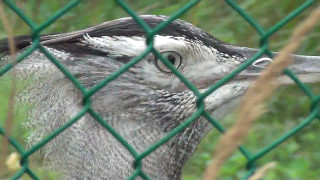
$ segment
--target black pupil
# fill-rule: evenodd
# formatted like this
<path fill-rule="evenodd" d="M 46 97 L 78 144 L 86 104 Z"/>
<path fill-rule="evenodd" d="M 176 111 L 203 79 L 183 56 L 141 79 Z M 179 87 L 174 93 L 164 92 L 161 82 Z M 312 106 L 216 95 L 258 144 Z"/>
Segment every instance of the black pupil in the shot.
<path fill-rule="evenodd" d="M 173 64 L 175 64 L 175 60 L 176 60 L 174 56 L 172 55 L 168 55 L 168 57 L 167 57 L 169 61 Z"/>

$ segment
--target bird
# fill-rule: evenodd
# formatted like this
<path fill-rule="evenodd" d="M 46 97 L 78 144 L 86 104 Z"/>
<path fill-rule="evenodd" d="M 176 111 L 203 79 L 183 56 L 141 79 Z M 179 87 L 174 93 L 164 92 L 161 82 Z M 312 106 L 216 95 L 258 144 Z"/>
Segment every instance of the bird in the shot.
<path fill-rule="evenodd" d="M 148 53 L 139 63 L 135 64 L 124 73 L 91 96 L 92 107 L 103 119 L 133 147 L 137 153 L 141 154 L 190 117 L 197 109 L 197 96 L 153 53 Z M 92 88 L 146 50 L 147 46 L 147 34 L 133 18 L 125 17 L 103 23 L 99 25 L 76 31 L 40 36 L 40 43 L 51 54 L 86 88 Z M 125 147 L 119 142 L 87 112 L 83 117 L 44 146 L 41 150 L 46 167 L 61 172 L 64 179 L 126 179 L 135 171 L 134 164 L 135 159 Z M 204 92 L 212 85 L 252 57 L 259 50 L 251 48 L 232 45 L 218 39 L 189 23 L 180 19 L 176 19 L 154 36 L 153 46 L 159 53 L 171 63 L 173 67 L 198 88 L 200 92 Z M 14 69 L 18 78 L 26 82 L 24 89 L 19 93 L 18 100 L 31 106 L 25 125 L 31 132 L 27 139 L 28 147 L 32 147 L 55 130 L 63 125 L 83 109 L 83 95 L 61 71 L 39 50 L 35 50 L 21 62 L 15 65 Z M 212 128 L 211 124 L 203 117 L 199 117 L 187 127 L 147 156 L 142 159 L 142 171 L 151 179 L 174 180 L 180 179 L 184 165 L 196 150 L 199 143 Z M 238 105 L 241 98 L 249 87 L 259 75 L 273 61 L 264 55 L 228 82 L 209 95 L 204 100 L 205 110 L 218 120 L 224 117 Z M 293 55 L 294 63 L 288 67 L 307 83 L 318 82 L 320 78 L 320 56 L 311 56 Z M 152 28 L 168 20 L 168 16 L 156 15 L 140 15 L 141 19 Z M 19 55 L 32 45 L 31 36 L 19 36 L 14 38 Z M 12 58 L 9 53 L 8 39 L 3 39 L 0 43 L 0 51 L 1 55 L 0 67 L 8 63 Z M 282 79 L 281 84 L 288 84 L 293 83 L 288 79 Z"/>

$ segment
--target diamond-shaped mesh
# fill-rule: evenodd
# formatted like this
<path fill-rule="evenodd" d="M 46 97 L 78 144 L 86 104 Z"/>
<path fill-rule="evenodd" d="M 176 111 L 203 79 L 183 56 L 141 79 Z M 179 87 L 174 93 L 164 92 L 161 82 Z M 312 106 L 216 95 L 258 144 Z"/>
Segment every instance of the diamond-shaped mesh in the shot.
<path fill-rule="evenodd" d="M 30 28 L 32 32 L 32 45 L 18 57 L 15 63 L 18 63 L 22 61 L 35 50 L 39 50 L 48 57 L 48 58 L 83 94 L 83 108 L 75 117 L 71 118 L 68 122 L 40 141 L 39 143 L 27 150 L 22 147 L 17 141 L 9 136 L 9 142 L 17 151 L 21 156 L 21 169 L 11 179 L 18 179 L 26 172 L 32 179 L 39 179 L 29 166 L 28 160 L 31 155 L 78 120 L 84 115 L 88 113 L 118 140 L 131 153 L 135 160 L 133 165 L 135 169 L 134 173 L 127 179 L 134 179 L 139 176 L 144 179 L 151 179 L 142 171 L 142 159 L 143 159 L 167 141 L 192 123 L 196 119 L 202 116 L 207 119 L 210 123 L 222 133 L 225 131 L 223 126 L 210 115 L 205 109 L 203 100 L 211 93 L 232 79 L 235 75 L 248 67 L 253 62 L 262 55 L 267 54 L 272 59 L 272 55 L 268 48 L 268 38 L 290 21 L 315 2 L 314 0 L 307 0 L 292 12 L 268 30 L 264 30 L 259 24 L 242 9 L 238 5 L 235 0 L 225 0 L 225 2 L 241 15 L 260 35 L 260 50 L 249 60 L 244 63 L 231 73 L 211 86 L 207 91 L 200 93 L 198 89 L 179 72 L 174 68 L 172 64 L 162 57 L 160 53 L 153 47 L 154 36 L 166 26 L 200 2 L 200 0 L 192 0 L 177 12 L 171 16 L 168 20 L 158 25 L 152 29 L 126 4 L 124 0 L 115 0 L 115 2 L 133 18 L 145 31 L 147 39 L 147 49 L 141 54 L 109 76 L 91 89 L 86 89 L 69 71 L 40 44 L 40 33 L 46 28 L 71 9 L 79 4 L 82 0 L 74 0 L 60 10 L 46 21 L 39 25 L 37 25 L 20 10 L 15 3 L 9 0 L 3 0 L 4 4 L 18 15 Z M 145 151 L 140 154 L 103 119 L 91 106 L 91 97 L 98 91 L 126 71 L 135 64 L 140 62 L 148 53 L 154 53 L 197 97 L 197 109 L 195 113 L 184 122 L 170 132 L 158 142 L 152 145 Z M 309 124 L 319 115 L 319 109 L 316 104 L 320 99 L 320 97 L 315 95 L 289 70 L 285 70 L 286 75 L 293 79 L 294 81 L 311 100 L 312 102 L 310 115 L 304 121 L 262 150 L 255 154 L 250 153 L 245 147 L 238 147 L 247 159 L 247 175 L 242 179 L 246 179 L 252 175 L 256 169 L 255 162 L 262 157 Z M 0 77 L 9 71 L 13 66 L 13 64 L 8 64 L 0 70 Z M 0 134 L 3 136 L 5 132 L 4 128 L 0 127 Z"/>

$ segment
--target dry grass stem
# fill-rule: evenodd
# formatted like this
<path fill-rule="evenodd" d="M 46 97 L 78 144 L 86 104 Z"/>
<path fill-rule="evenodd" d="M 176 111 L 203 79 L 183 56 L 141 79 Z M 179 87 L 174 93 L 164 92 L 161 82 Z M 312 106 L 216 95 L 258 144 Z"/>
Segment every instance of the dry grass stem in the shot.
<path fill-rule="evenodd" d="M 139 10 L 138 13 L 138 14 L 142 15 L 147 13 L 152 10 L 157 8 L 162 4 L 159 2 L 155 2 L 157 3 L 154 3 L 146 7 Z"/>
<path fill-rule="evenodd" d="M 277 87 L 276 79 L 291 62 L 290 54 L 294 53 L 298 48 L 303 41 L 306 34 L 308 34 L 320 19 L 320 6 L 313 11 L 308 18 L 303 21 L 294 31 L 292 36 L 288 44 L 281 50 L 279 55 L 275 58 L 272 64 L 261 74 L 257 80 L 249 89 L 243 99 L 239 114 L 236 122 L 232 128 L 224 134 L 219 143 L 213 156 L 213 161 L 208 167 L 204 175 L 204 180 L 213 180 L 217 176 L 219 171 L 221 167 L 224 163 L 227 158 L 233 153 L 242 142 L 247 135 L 250 129 L 253 125 L 254 120 L 258 118 L 264 111 L 263 104 L 271 95 Z"/>
<path fill-rule="evenodd" d="M 6 157 L 8 153 L 9 150 L 8 145 L 8 137 L 11 131 L 11 129 L 14 119 L 14 106 L 15 102 L 14 100 L 17 92 L 17 88 L 16 75 L 14 71 L 12 70 L 11 76 L 12 74 L 11 88 L 9 100 L 8 104 L 7 117 L 5 123 L 5 128 L 6 132 L 4 136 L 5 140 L 3 141 L 1 159 L 1 162 L 5 162 L 2 159 Z M 15 55 L 16 49 L 13 36 L 13 31 L 9 21 L 7 17 L 3 7 L 1 3 L 0 5 L 0 14 L 1 20 L 5 30 L 6 30 L 8 38 L 10 53 L 12 55 L 12 59 L 15 60 Z"/>
<path fill-rule="evenodd" d="M 275 162 L 272 162 L 268 163 L 263 166 L 256 171 L 248 180 L 261 180 L 265 175 L 268 171 L 274 168 L 275 168 L 276 164 Z"/>

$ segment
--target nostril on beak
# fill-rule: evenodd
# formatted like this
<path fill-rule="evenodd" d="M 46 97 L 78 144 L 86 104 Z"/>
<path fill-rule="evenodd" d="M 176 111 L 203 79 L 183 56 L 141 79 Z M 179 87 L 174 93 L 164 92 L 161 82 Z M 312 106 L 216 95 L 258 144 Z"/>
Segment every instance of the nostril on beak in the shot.
<path fill-rule="evenodd" d="M 266 68 L 268 65 L 272 63 L 272 59 L 271 59 L 267 57 L 262 57 L 264 58 L 257 59 L 252 65 L 256 67 L 262 68 Z"/>

